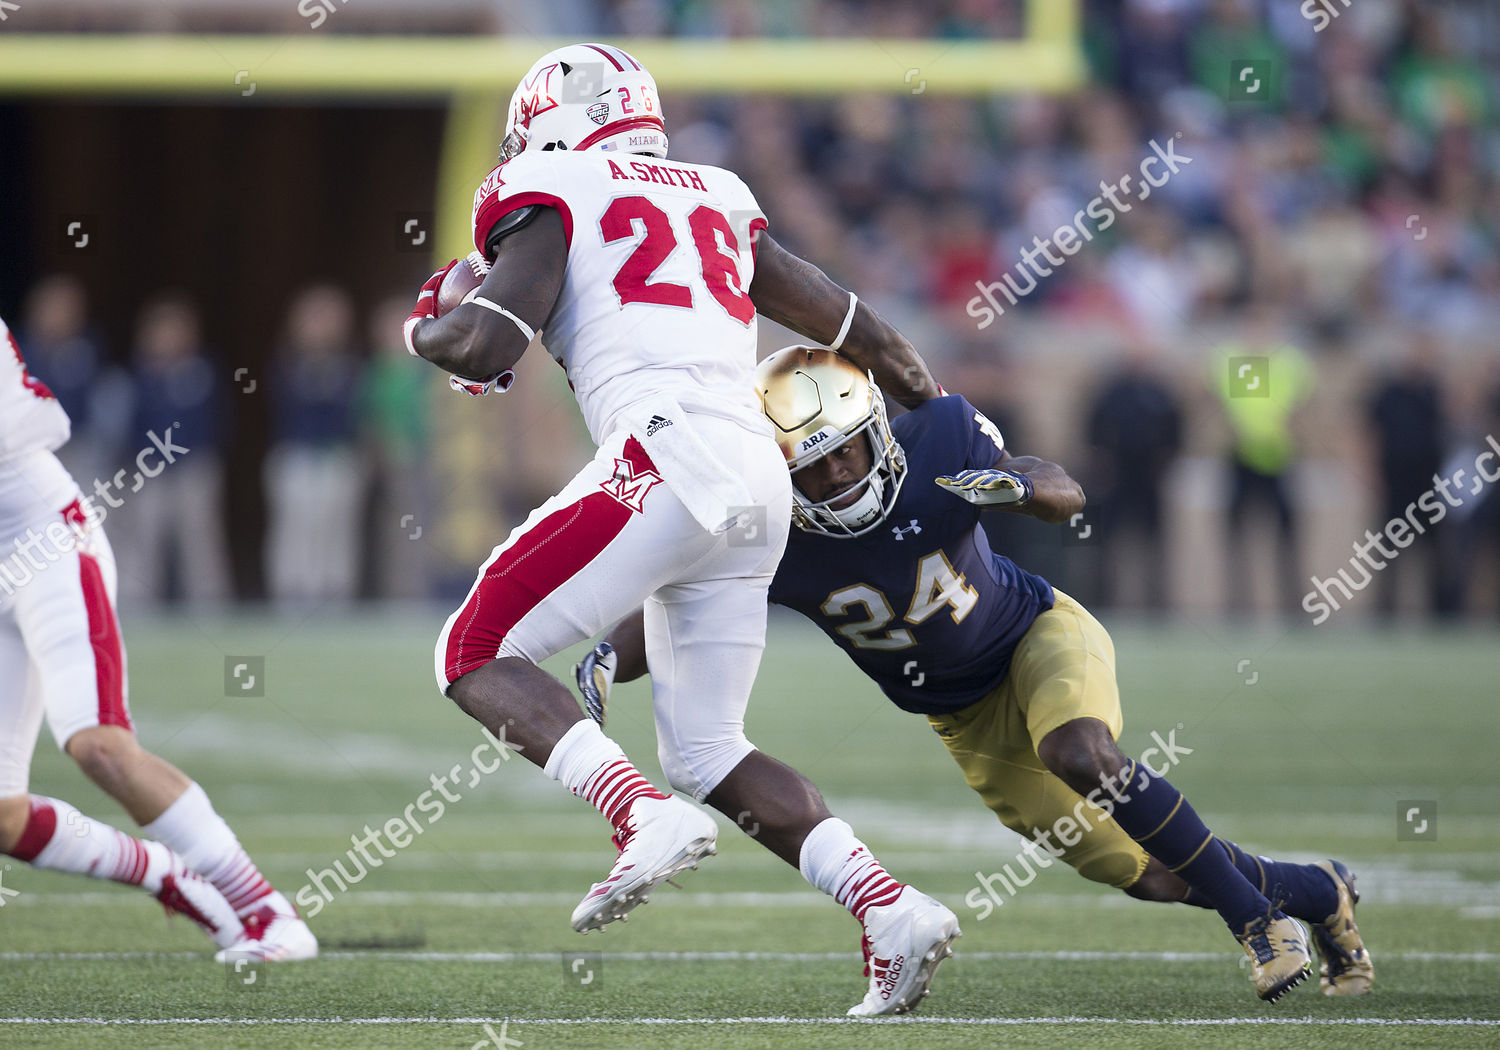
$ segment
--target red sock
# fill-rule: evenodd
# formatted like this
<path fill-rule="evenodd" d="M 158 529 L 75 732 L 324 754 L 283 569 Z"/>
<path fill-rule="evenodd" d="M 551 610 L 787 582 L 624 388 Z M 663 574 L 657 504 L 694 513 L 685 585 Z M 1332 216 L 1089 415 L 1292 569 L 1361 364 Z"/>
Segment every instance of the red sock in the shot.
<path fill-rule="evenodd" d="M 662 799 L 669 797 L 656 790 L 646 778 L 627 760 L 622 758 L 603 764 L 587 777 L 577 794 L 586 799 L 598 809 L 618 831 L 622 831 L 631 803 L 639 797 Z"/>
<path fill-rule="evenodd" d="M 85 816 L 65 801 L 34 795 L 30 799 L 30 812 L 28 821 L 11 855 L 37 868 L 67 872 L 143 887 L 154 893 L 160 889 L 162 878 L 173 868 L 170 850 L 160 844 L 136 839 L 103 822 Z"/>
<path fill-rule="evenodd" d="M 892 877 L 862 843 L 846 857 L 839 873 L 840 879 L 838 888 L 834 894 L 836 900 L 847 908 L 862 923 L 868 908 L 892 904 L 905 886 Z"/>

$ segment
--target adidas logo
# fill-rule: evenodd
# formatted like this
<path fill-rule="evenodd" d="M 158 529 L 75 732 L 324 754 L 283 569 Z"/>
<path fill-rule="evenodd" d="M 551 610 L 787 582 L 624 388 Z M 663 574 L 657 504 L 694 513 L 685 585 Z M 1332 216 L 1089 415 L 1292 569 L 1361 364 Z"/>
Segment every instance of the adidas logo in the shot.
<path fill-rule="evenodd" d="M 880 999 L 889 1000 L 897 985 L 901 973 L 904 968 L 905 958 L 901 955 L 897 955 L 892 960 L 874 959 L 874 964 L 876 980 L 880 990 Z"/>
<path fill-rule="evenodd" d="M 660 430 L 673 425 L 673 421 L 659 415 L 654 415 L 648 422 L 646 430 L 646 436 L 651 437 Z"/>

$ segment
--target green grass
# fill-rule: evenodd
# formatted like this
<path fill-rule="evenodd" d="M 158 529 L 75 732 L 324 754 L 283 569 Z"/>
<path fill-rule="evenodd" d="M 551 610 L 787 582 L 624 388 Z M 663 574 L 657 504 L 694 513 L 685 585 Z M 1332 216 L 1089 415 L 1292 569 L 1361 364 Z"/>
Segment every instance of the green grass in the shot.
<path fill-rule="evenodd" d="M 0 1017 L 48 1021 L 0 1024 L 0 1046 L 71 1046 L 102 1033 L 80 1019 L 129 1021 L 106 1031 L 112 1046 L 474 1047 L 502 1031 L 528 1048 L 1135 1046 L 1500 1047 L 1500 1026 L 1375 1025 L 1381 1021 L 1500 1019 L 1500 775 L 1495 769 L 1494 636 L 1252 631 L 1224 626 L 1154 629 L 1114 625 L 1126 708 L 1125 750 L 1141 751 L 1155 729 L 1196 750 L 1172 774 L 1214 828 L 1259 852 L 1305 860 L 1338 854 L 1361 874 L 1361 927 L 1378 963 L 1376 992 L 1356 1001 L 1326 999 L 1306 984 L 1273 1008 L 1254 998 L 1236 947 L 1211 913 L 1133 902 L 1054 867 L 982 922 L 962 902 L 977 876 L 1013 858 L 1018 842 L 977 802 L 925 722 L 889 707 L 823 639 L 778 621 L 750 713 L 750 738 L 811 776 L 897 875 L 941 897 L 958 911 L 966 934 L 915 1022 L 835 1023 L 862 994 L 854 921 L 724 820 L 720 856 L 655 897 L 629 924 L 581 938 L 567 926 L 572 905 L 612 857 L 600 819 L 519 758 L 464 788 L 442 818 L 311 920 L 326 950 L 318 961 L 260 971 L 251 985 L 210 961 L 204 940 L 137 892 L 6 863 L 2 885 L 21 892 L 0 911 Z M 177 621 L 128 625 L 135 715 L 143 741 L 197 776 L 276 884 L 291 895 L 350 848 L 350 838 L 399 814 L 482 741 L 477 729 L 434 692 L 430 669 L 436 614 L 337 621 Z M 128 827 L 118 810 L 42 738 L 33 787 Z M 612 704 L 612 733 L 657 779 L 647 694 L 631 685 Z M 224 658 L 264 654 L 266 697 L 225 698 Z M 1437 800 L 1438 841 L 1397 841 L 1397 802 Z M 564 952 L 600 953 L 568 971 Z"/>

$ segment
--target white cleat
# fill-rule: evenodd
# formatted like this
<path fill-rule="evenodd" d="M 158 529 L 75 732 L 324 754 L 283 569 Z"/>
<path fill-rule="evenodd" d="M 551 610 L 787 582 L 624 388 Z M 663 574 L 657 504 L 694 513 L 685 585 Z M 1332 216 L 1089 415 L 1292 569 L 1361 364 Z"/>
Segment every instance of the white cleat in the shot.
<path fill-rule="evenodd" d="M 174 854 L 174 866 L 178 869 L 163 878 L 161 888 L 154 896 L 170 914 L 182 915 L 200 927 L 220 949 L 226 948 L 244 939 L 245 931 L 240 919 L 216 887 L 192 871 L 186 869 Z"/>
<path fill-rule="evenodd" d="M 244 918 L 244 938 L 216 954 L 215 961 L 225 963 L 246 960 L 256 962 L 286 962 L 312 959 L 318 955 L 318 942 L 309 928 L 289 902 L 279 893 L 274 893 L 258 910 Z"/>
<path fill-rule="evenodd" d="M 907 885 L 891 905 L 870 908 L 864 915 L 865 947 L 870 985 L 864 1000 L 847 1012 L 849 1016 L 875 1016 L 903 1014 L 914 1010 L 927 995 L 937 967 L 952 954 L 952 944 L 961 934 L 956 916 L 945 905 Z"/>
<path fill-rule="evenodd" d="M 581 934 L 598 929 L 617 919 L 625 919 L 633 908 L 648 901 L 651 889 L 679 872 L 697 867 L 698 861 L 716 852 L 717 825 L 705 812 L 673 795 L 663 799 L 639 797 L 631 805 L 623 830 L 614 838 L 620 852 L 606 879 L 594 885 L 572 913 L 571 926 Z"/>

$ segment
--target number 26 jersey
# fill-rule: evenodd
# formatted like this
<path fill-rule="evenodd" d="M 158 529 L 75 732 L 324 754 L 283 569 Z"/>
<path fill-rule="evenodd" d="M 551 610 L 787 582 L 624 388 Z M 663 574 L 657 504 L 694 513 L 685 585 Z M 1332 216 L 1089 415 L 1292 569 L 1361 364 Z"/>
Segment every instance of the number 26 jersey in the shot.
<path fill-rule="evenodd" d="M 620 414 L 632 403 L 666 393 L 688 410 L 729 418 L 758 434 L 769 431 L 752 394 L 757 341 L 756 314 L 748 293 L 754 270 L 753 238 L 767 223 L 751 191 L 738 176 L 724 169 L 622 153 L 547 151 L 532 148 L 493 169 L 475 193 L 472 217 L 474 246 L 482 253 L 495 222 L 520 207 L 545 204 L 559 211 L 568 245 L 567 267 L 559 297 L 541 339 L 564 368 L 596 445 L 624 422 Z"/>

